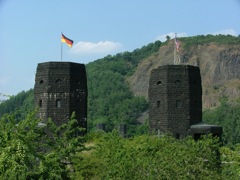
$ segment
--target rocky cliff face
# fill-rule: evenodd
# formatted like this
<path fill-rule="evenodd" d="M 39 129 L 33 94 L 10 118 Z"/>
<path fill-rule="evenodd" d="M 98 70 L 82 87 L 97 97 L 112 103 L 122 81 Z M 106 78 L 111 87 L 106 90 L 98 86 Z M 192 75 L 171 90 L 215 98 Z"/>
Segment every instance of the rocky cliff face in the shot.
<path fill-rule="evenodd" d="M 227 96 L 229 100 L 233 102 L 240 98 L 240 45 L 218 45 L 214 43 L 208 43 L 210 44 L 199 45 L 195 45 L 187 49 L 181 49 L 180 54 L 182 64 L 183 63 L 200 67 L 201 74 L 202 78 L 203 97 L 203 109 L 213 108 L 217 106 L 219 102 L 219 97 Z M 158 52 L 154 54 L 150 57 L 142 61 L 138 66 L 136 72 L 132 76 L 127 78 L 131 88 L 135 95 L 143 96 L 148 100 L 148 91 L 150 74 L 151 70 L 158 67 L 162 65 L 173 64 L 174 55 L 173 51 L 174 51 L 173 41 L 170 41 L 167 45 L 161 46 Z"/>

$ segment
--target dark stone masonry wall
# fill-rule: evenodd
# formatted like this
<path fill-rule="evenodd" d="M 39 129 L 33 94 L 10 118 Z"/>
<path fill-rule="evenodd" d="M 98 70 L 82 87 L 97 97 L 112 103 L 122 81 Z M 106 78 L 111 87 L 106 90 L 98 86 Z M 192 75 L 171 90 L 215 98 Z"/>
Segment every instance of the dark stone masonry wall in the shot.
<path fill-rule="evenodd" d="M 150 131 L 155 132 L 170 133 L 176 137 L 181 138 L 186 136 L 191 125 L 202 122 L 202 91 L 200 71 L 198 67 L 187 65 L 168 65 L 164 66 L 161 66 L 151 71 L 149 86 L 149 117 Z"/>
<path fill-rule="evenodd" d="M 47 62 L 43 63 L 38 63 L 35 81 L 34 93 L 35 101 L 35 107 L 39 107 L 38 115 L 45 123 L 49 117 L 58 125 L 67 122 L 71 116 L 74 111 L 76 114 L 76 118 L 79 122 L 79 126 L 87 129 L 87 83 L 85 65 L 83 64 L 68 62 Z"/>

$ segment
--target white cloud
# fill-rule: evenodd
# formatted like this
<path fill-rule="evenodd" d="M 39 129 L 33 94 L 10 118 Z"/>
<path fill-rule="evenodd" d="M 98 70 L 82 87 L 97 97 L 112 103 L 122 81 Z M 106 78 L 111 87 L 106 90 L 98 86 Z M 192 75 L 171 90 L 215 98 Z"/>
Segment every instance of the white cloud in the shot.
<path fill-rule="evenodd" d="M 12 78 L 10 77 L 1 77 L 0 80 L 0 85 L 2 86 L 7 84 L 7 82 Z"/>
<path fill-rule="evenodd" d="M 71 50 L 71 53 L 82 55 L 82 54 L 86 55 L 87 54 L 110 54 L 115 53 L 121 50 L 122 45 L 121 44 L 117 42 L 107 41 L 102 41 L 94 43 L 95 42 L 86 42 L 80 41 L 73 46 Z"/>
<path fill-rule="evenodd" d="M 212 33 L 208 33 L 208 34 L 219 35 L 217 34 L 228 35 L 237 36 L 238 35 L 236 31 L 233 29 L 226 29 L 218 31 Z"/>
<path fill-rule="evenodd" d="M 10 82 L 12 78 L 9 76 L 5 76 L 7 77 L 0 77 L 0 88 L 1 86 L 0 93 L 0 100 L 5 100 L 9 98 L 8 96 L 4 96 L 10 94 L 7 89 L 8 89 L 9 82 Z"/>
<path fill-rule="evenodd" d="M 174 38 L 175 37 L 175 33 L 173 32 L 169 32 L 171 33 L 159 35 L 154 39 L 157 40 L 161 40 L 159 41 L 163 42 L 167 40 L 166 37 L 167 36 L 171 37 L 169 38 Z M 187 35 L 188 34 L 184 32 L 182 33 L 177 33 L 177 37 L 186 37 Z"/>

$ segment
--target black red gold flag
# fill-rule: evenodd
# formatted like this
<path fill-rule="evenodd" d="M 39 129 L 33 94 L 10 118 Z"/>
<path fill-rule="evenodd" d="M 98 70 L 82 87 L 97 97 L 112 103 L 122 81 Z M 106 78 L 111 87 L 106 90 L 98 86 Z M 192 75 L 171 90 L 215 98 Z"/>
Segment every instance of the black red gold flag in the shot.
<path fill-rule="evenodd" d="M 73 42 L 74 41 L 68 38 L 62 34 L 61 42 L 65 42 L 69 47 L 72 47 Z"/>

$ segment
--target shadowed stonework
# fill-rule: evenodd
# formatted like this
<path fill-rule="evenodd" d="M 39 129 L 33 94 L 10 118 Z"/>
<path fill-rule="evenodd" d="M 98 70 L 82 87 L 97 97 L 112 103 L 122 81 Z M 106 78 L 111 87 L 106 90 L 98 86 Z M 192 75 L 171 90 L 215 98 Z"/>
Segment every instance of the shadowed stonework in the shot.
<path fill-rule="evenodd" d="M 191 132 L 190 127 L 195 124 L 198 124 L 202 122 L 202 94 L 201 77 L 199 68 L 194 66 L 186 65 L 167 65 L 165 66 L 160 66 L 152 71 L 149 84 L 149 121 L 150 129 L 153 133 L 157 132 L 164 133 L 169 133 L 178 138 L 182 138 L 187 136 Z"/>
<path fill-rule="evenodd" d="M 39 107 L 38 116 L 44 122 L 46 122 L 48 118 L 51 118 L 55 124 L 59 125 L 68 121 L 74 111 L 80 127 L 87 129 L 87 83 L 85 65 L 76 63 L 68 62 L 46 62 L 44 63 L 39 63 L 37 69 L 35 81 L 34 93 L 35 103 L 35 107 Z"/>

